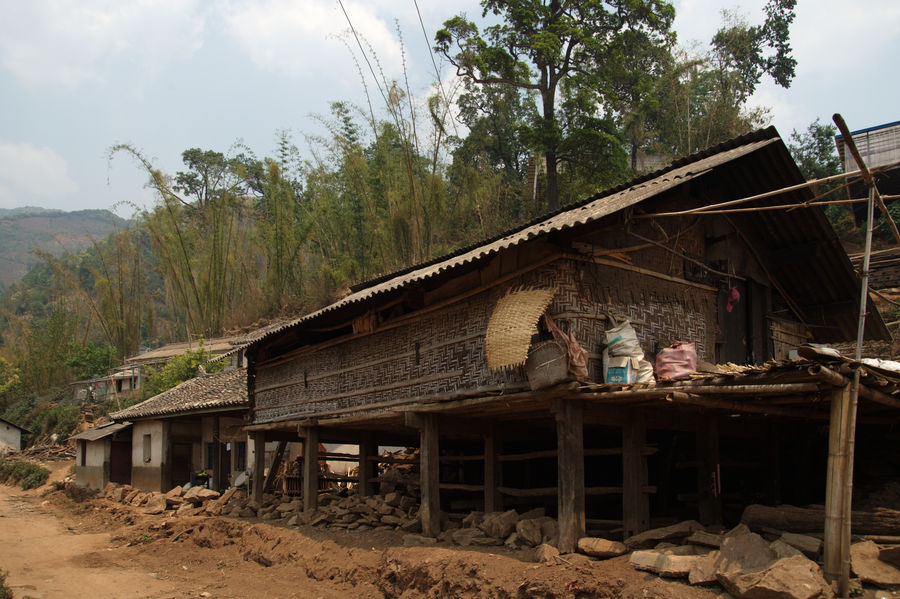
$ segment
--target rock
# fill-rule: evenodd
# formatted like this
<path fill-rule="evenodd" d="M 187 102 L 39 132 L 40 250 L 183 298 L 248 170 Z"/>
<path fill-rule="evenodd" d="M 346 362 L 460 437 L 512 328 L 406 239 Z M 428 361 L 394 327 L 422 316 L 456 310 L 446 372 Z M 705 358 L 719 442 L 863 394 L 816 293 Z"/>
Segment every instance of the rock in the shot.
<path fill-rule="evenodd" d="M 107 494 L 107 498 L 115 502 L 122 502 L 126 494 L 127 490 L 123 487 L 116 487 Z"/>
<path fill-rule="evenodd" d="M 131 500 L 130 504 L 134 506 L 141 506 L 145 504 L 150 498 L 152 494 L 150 493 L 140 493 Z"/>
<path fill-rule="evenodd" d="M 710 533 L 703 530 L 697 530 L 685 539 L 685 542 L 693 545 L 699 545 L 708 547 L 719 548 L 724 538 L 723 535 Z"/>
<path fill-rule="evenodd" d="M 256 511 L 248 506 L 240 509 L 237 515 L 242 518 L 249 518 L 256 517 Z"/>
<path fill-rule="evenodd" d="M 510 549 L 518 549 L 520 546 L 518 535 L 516 532 L 512 532 L 507 538 L 504 542 L 504 546 Z"/>
<path fill-rule="evenodd" d="M 137 489 L 133 489 L 126 493 L 123 497 L 121 501 L 124 503 L 131 503 L 132 500 L 142 492 Z"/>
<path fill-rule="evenodd" d="M 451 537 L 452 541 L 457 544 L 463 546 L 476 545 L 481 546 L 500 545 L 501 541 L 491 537 L 487 537 L 482 530 L 475 528 L 461 528 L 451 531 Z"/>
<path fill-rule="evenodd" d="M 183 504 L 184 500 L 179 496 L 170 496 L 167 494 L 164 496 L 168 506 L 175 508 Z"/>
<path fill-rule="evenodd" d="M 628 548 L 622 543 L 594 537 L 581 537 L 577 543 L 577 550 L 587 555 L 601 559 L 606 559 L 618 556 L 628 552 Z"/>
<path fill-rule="evenodd" d="M 404 523 L 404 519 L 394 515 L 385 515 L 380 518 L 380 521 L 384 524 L 390 525 L 392 526 L 396 526 L 400 525 Z"/>
<path fill-rule="evenodd" d="M 900 585 L 900 569 L 879 559 L 880 548 L 873 541 L 865 541 L 851 545 L 850 551 L 852 571 L 863 581 L 881 587 L 890 587 Z"/>
<path fill-rule="evenodd" d="M 754 533 L 745 533 L 732 536 L 726 535 L 720 548 L 720 560 L 718 573 L 726 573 L 764 567 L 777 559 L 777 555 L 763 538 Z"/>
<path fill-rule="evenodd" d="M 821 596 L 831 597 L 830 587 L 825 581 L 816 563 L 803 556 L 794 556 L 781 559 L 763 568 L 742 572 L 735 572 L 729 575 L 719 575 L 718 580 L 729 594 L 738 599 L 814 599 Z"/>
<path fill-rule="evenodd" d="M 557 521 L 553 518 L 545 517 L 542 521 L 541 526 L 542 542 L 556 546 L 558 542 L 559 529 Z"/>
<path fill-rule="evenodd" d="M 718 581 L 716 577 L 720 558 L 720 551 L 713 551 L 703 556 L 700 556 L 694 563 L 689 573 L 688 578 L 691 585 L 709 585 L 714 584 Z"/>
<path fill-rule="evenodd" d="M 470 528 L 479 526 L 484 520 L 485 513 L 481 511 L 472 511 L 463 518 L 461 524 L 461 528 Z"/>
<path fill-rule="evenodd" d="M 221 515 L 224 509 L 225 505 L 218 500 L 213 500 L 207 502 L 204 507 L 205 512 L 211 516 L 216 516 Z"/>
<path fill-rule="evenodd" d="M 266 520 L 271 520 L 276 519 L 281 515 L 276 511 L 271 511 L 262 515 L 261 519 Z"/>
<path fill-rule="evenodd" d="M 240 490 L 236 487 L 231 487 L 224 492 L 218 499 L 223 505 L 227 504 Z"/>
<path fill-rule="evenodd" d="M 784 532 L 780 538 L 780 540 L 797 549 L 807 556 L 813 559 L 817 558 L 821 551 L 823 544 L 823 540 L 810 536 L 796 533 Z"/>
<path fill-rule="evenodd" d="M 167 499 L 165 495 L 153 493 L 143 510 L 145 514 L 160 514 L 166 511 L 167 507 Z"/>
<path fill-rule="evenodd" d="M 320 512 L 310 517 L 309 525 L 314 526 L 327 522 L 329 520 L 329 516 L 326 513 Z"/>
<path fill-rule="evenodd" d="M 290 512 L 297 512 L 300 508 L 299 502 L 298 500 L 295 505 L 294 501 L 280 504 L 275 508 L 277 512 L 282 514 Z"/>
<path fill-rule="evenodd" d="M 526 545 L 534 547 L 542 543 L 543 535 L 541 527 L 544 518 L 534 518 L 536 519 L 520 520 L 516 525 L 516 532 L 521 542 Z"/>
<path fill-rule="evenodd" d="M 510 510 L 505 512 L 493 512 L 485 515 L 483 522 L 478 527 L 488 536 L 496 539 L 505 540 L 512 532 L 516 530 L 516 526 L 519 519 L 518 513 L 514 510 Z"/>
<path fill-rule="evenodd" d="M 778 559 L 787 557 L 798 556 L 803 556 L 802 552 L 780 539 L 772 542 L 769 546 L 771 550 L 775 553 Z"/>
<path fill-rule="evenodd" d="M 186 502 L 179 507 L 176 512 L 176 515 L 180 517 L 196 515 L 200 510 L 192 504 Z"/>
<path fill-rule="evenodd" d="M 632 552 L 628 562 L 636 569 L 654 572 L 665 577 L 673 577 L 686 578 L 695 564 L 701 557 L 696 555 L 681 555 L 669 554 L 656 550 L 640 550 Z"/>
<path fill-rule="evenodd" d="M 556 559 L 559 555 L 559 552 L 557 548 L 547 544 L 540 544 L 535 550 L 535 561 L 542 563 L 555 563 Z"/>
<path fill-rule="evenodd" d="M 401 494 L 396 492 L 391 492 L 384 495 L 384 503 L 392 507 L 399 507 L 401 500 Z"/>
<path fill-rule="evenodd" d="M 383 515 L 393 514 L 394 508 L 386 503 L 382 503 L 376 510 L 378 514 Z"/>
<path fill-rule="evenodd" d="M 115 482 L 107 482 L 101 494 L 106 497 L 110 497 L 112 493 L 118 486 Z"/>
<path fill-rule="evenodd" d="M 436 544 L 436 539 L 414 534 L 405 534 L 402 538 L 403 546 L 409 547 L 424 546 L 432 546 Z"/>
<path fill-rule="evenodd" d="M 183 494 L 183 499 L 197 505 L 199 505 L 208 500 L 219 498 L 219 493 L 210 489 L 199 487 L 193 487 Z"/>
<path fill-rule="evenodd" d="M 165 495 L 167 497 L 173 498 L 177 497 L 181 497 L 184 493 L 183 487 L 179 485 L 169 490 Z"/>
<path fill-rule="evenodd" d="M 749 534 L 752 532 L 745 524 L 741 523 L 736 526 L 724 534 L 725 538 L 744 535 Z"/>
<path fill-rule="evenodd" d="M 649 530 L 630 537 L 624 541 L 625 545 L 630 549 L 642 549 L 652 547 L 661 541 L 680 540 L 703 528 L 699 522 L 692 520 L 678 523 L 670 526 Z"/>
<path fill-rule="evenodd" d="M 398 507 L 403 510 L 409 510 L 417 505 L 417 501 L 415 498 L 407 496 L 402 496 Z"/>
<path fill-rule="evenodd" d="M 420 520 L 417 516 L 416 518 L 411 518 L 406 520 L 400 524 L 400 530 L 407 533 L 420 533 L 422 529 Z"/>
<path fill-rule="evenodd" d="M 292 515 L 288 520 L 287 525 L 290 526 L 297 526 L 299 522 L 299 516 L 297 515 Z"/>

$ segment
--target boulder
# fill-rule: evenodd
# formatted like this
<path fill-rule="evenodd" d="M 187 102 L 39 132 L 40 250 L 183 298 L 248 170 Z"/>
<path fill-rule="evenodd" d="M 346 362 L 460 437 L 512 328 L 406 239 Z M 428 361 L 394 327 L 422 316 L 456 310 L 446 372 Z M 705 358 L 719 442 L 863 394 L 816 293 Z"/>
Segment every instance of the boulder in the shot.
<path fill-rule="evenodd" d="M 400 530 L 407 533 L 414 533 L 416 534 L 422 532 L 421 521 L 417 516 L 416 518 L 411 518 L 404 520 L 404 522 L 400 524 Z"/>
<path fill-rule="evenodd" d="M 461 524 L 461 528 L 468 528 L 475 527 L 479 526 L 484 519 L 485 513 L 481 511 L 472 511 L 463 518 Z"/>
<path fill-rule="evenodd" d="M 850 551 L 852 571 L 863 581 L 881 587 L 891 587 L 900 585 L 900 569 L 879 559 L 880 548 L 873 541 L 865 541 L 851 545 Z"/>
<path fill-rule="evenodd" d="M 392 507 L 399 507 L 401 500 L 401 494 L 396 492 L 391 492 L 384 495 L 384 503 Z"/>
<path fill-rule="evenodd" d="M 519 516 L 515 509 L 504 512 L 494 512 L 485 514 L 484 519 L 478 527 L 488 536 L 497 539 L 504 540 L 514 531 L 519 520 Z"/>
<path fill-rule="evenodd" d="M 167 498 L 165 495 L 157 493 L 152 493 L 146 505 L 143 510 L 145 514 L 160 514 L 166 511 L 167 507 Z"/>
<path fill-rule="evenodd" d="M 510 549 L 520 549 L 520 544 L 517 532 L 513 532 L 504 542 L 504 546 Z"/>
<path fill-rule="evenodd" d="M 629 562 L 635 569 L 653 572 L 663 577 L 687 578 L 694 565 L 701 557 L 696 555 L 679 555 L 651 549 L 634 551 L 629 558 Z"/>
<path fill-rule="evenodd" d="M 181 497 L 184 493 L 183 486 L 176 486 L 168 491 L 165 495 L 167 497 Z"/>
<path fill-rule="evenodd" d="M 535 550 L 535 561 L 542 563 L 555 563 L 556 559 L 559 555 L 559 552 L 557 548 L 547 544 L 540 544 Z"/>
<path fill-rule="evenodd" d="M 727 533 L 720 548 L 720 557 L 718 572 L 723 573 L 761 568 L 766 566 L 778 558 L 775 552 L 763 538 L 754 533 L 745 533 L 729 536 Z"/>
<path fill-rule="evenodd" d="M 487 537 L 483 531 L 477 528 L 460 528 L 452 531 L 450 535 L 451 540 L 456 544 L 462 546 L 479 545 L 477 546 L 500 545 L 501 541 L 491 537 Z"/>
<path fill-rule="evenodd" d="M 534 518 L 536 519 L 521 520 L 515 525 L 516 532 L 521 543 L 530 546 L 534 547 L 542 543 L 543 537 L 542 526 L 544 518 Z"/>
<path fill-rule="evenodd" d="M 539 507 L 527 511 L 523 513 L 519 516 L 519 519 L 522 520 L 538 518 L 542 518 L 546 516 L 546 511 L 544 507 Z"/>
<path fill-rule="evenodd" d="M 693 564 L 688 576 L 689 584 L 696 585 L 711 585 L 717 583 L 717 573 L 720 560 L 720 552 L 715 550 L 707 554 L 699 557 Z"/>
<path fill-rule="evenodd" d="M 275 508 L 277 512 L 282 513 L 295 512 L 301 510 L 301 504 L 300 500 L 293 500 L 295 501 L 286 502 L 279 505 Z"/>
<path fill-rule="evenodd" d="M 297 526 L 299 522 L 299 516 L 297 515 L 292 515 L 288 520 L 287 525 L 290 526 Z"/>
<path fill-rule="evenodd" d="M 127 489 L 123 487 L 115 487 L 109 491 L 106 495 L 109 500 L 116 502 L 122 502 L 127 492 Z"/>
<path fill-rule="evenodd" d="M 577 550 L 581 553 L 600 559 L 606 559 L 618 556 L 628 552 L 628 548 L 622 543 L 595 537 L 581 537 L 577 543 Z"/>
<path fill-rule="evenodd" d="M 762 568 L 741 572 L 735 572 L 729 575 L 721 575 L 717 578 L 727 592 L 737 599 L 812 599 L 831 596 L 831 589 L 824 579 L 816 563 L 801 555 L 780 559 Z"/>
<path fill-rule="evenodd" d="M 643 549 L 652 547 L 662 541 L 681 540 L 687 537 L 696 531 L 704 529 L 699 522 L 693 520 L 689 520 L 665 527 L 649 530 L 630 537 L 624 541 L 625 545 L 630 549 Z"/>
<path fill-rule="evenodd" d="M 237 515 L 242 518 L 251 518 L 256 517 L 256 511 L 249 506 L 245 506 L 239 510 Z M 189 505 L 191 504 L 186 504 Z"/>

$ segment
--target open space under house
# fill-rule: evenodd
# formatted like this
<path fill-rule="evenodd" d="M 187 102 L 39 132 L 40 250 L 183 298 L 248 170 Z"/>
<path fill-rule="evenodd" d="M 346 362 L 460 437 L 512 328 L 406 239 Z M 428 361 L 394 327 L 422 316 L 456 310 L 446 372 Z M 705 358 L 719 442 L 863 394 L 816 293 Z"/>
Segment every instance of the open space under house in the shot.
<path fill-rule="evenodd" d="M 717 146 L 483 243 L 361 285 L 333 305 L 268 331 L 247 348 L 250 413 L 247 428 L 256 441 L 304 441 L 304 509 L 315 510 L 320 479 L 320 442 L 358 445 L 360 493 L 374 492 L 378 463 L 397 458 L 380 456 L 378 446 L 418 447 L 420 515 L 424 535 L 438 534 L 442 512 L 542 507 L 559 518 L 559 550 L 569 552 L 586 532 L 625 537 L 658 524 L 694 517 L 706 524 L 736 522 L 747 504 L 829 504 L 829 515 L 838 513 L 844 453 L 833 450 L 843 429 L 841 408 L 856 368 L 861 372 L 855 479 L 858 491 L 876 487 L 898 474 L 894 458 L 897 375 L 815 352 L 791 361 L 787 352 L 803 343 L 856 340 L 861 281 L 819 208 L 764 210 L 766 206 L 801 204 L 814 196 L 807 188 L 756 199 L 723 211 L 719 204 L 801 184 L 804 180 L 775 129 L 769 128 Z M 523 327 L 489 331 L 494 339 L 525 356 L 532 336 L 515 335 L 536 323 L 544 310 L 588 352 L 588 378 L 533 391 L 523 366 L 489 367 L 485 339 L 499 310 L 514 314 L 520 309 Z M 626 385 L 602 384 L 601 333 L 627 318 L 632 324 L 647 357 L 677 340 L 695 343 L 701 367 L 690 378 Z M 873 306 L 864 325 L 866 340 L 890 339 L 885 323 Z M 261 496 L 262 477 L 255 477 L 253 492 Z"/>

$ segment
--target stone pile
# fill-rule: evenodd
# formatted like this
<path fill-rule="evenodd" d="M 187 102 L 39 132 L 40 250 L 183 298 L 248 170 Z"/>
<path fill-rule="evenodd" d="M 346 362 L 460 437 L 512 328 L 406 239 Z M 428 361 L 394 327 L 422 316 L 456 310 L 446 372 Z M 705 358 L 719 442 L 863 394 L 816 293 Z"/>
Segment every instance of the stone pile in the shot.
<path fill-rule="evenodd" d="M 215 491 L 201 487 L 192 487 L 186 491 L 180 486 L 174 488 L 167 493 L 151 492 L 145 492 L 127 485 L 118 485 L 114 483 L 108 483 L 104 489 L 102 495 L 112 501 L 142 508 L 143 512 L 147 514 L 161 514 L 169 512 L 179 516 L 197 515 L 201 514 L 214 515 L 221 515 L 226 507 L 241 500 L 246 500 L 246 493 L 235 488 L 230 489 L 221 495 Z"/>
<path fill-rule="evenodd" d="M 473 511 L 461 519 L 448 517 L 442 514 L 440 540 L 449 542 L 462 546 L 495 546 L 504 545 L 509 548 L 517 549 L 527 547 L 537 547 L 543 544 L 556 545 L 558 538 L 558 527 L 555 519 L 546 517 L 543 507 L 520 514 L 515 510 L 491 512 Z"/>
<path fill-rule="evenodd" d="M 781 597 L 787 599 L 802 599 L 829 598 L 833 594 L 817 563 L 805 555 L 804 551 L 818 552 L 821 542 L 814 538 L 801 535 L 785 535 L 771 542 L 752 532 L 743 524 L 721 535 L 709 533 L 692 520 L 673 526 L 646 532 L 626 540 L 625 546 L 637 548 L 630 556 L 629 561 L 634 568 L 670 578 L 685 578 L 693 585 L 720 585 L 735 599 L 759 599 L 769 597 Z M 654 540 L 661 540 L 651 549 L 644 548 Z"/>

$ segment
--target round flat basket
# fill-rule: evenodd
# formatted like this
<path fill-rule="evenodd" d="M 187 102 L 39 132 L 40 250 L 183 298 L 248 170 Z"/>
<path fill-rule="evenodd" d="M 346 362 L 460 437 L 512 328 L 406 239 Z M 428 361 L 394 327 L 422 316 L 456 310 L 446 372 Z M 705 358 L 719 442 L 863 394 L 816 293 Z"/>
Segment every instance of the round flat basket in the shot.
<path fill-rule="evenodd" d="M 525 372 L 532 390 L 545 389 L 568 379 L 567 353 L 564 347 L 556 341 L 544 341 L 534 345 L 530 350 L 525 365 Z"/>

